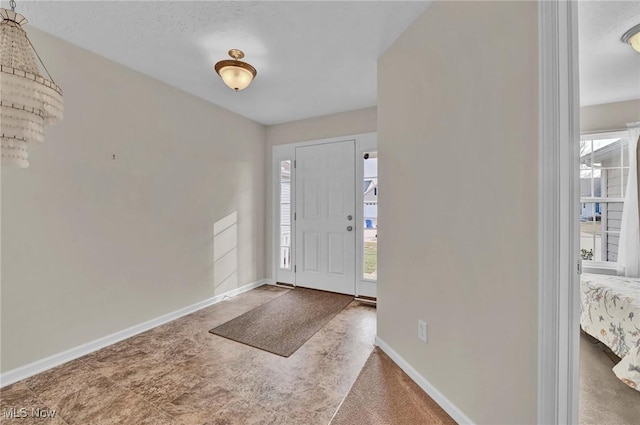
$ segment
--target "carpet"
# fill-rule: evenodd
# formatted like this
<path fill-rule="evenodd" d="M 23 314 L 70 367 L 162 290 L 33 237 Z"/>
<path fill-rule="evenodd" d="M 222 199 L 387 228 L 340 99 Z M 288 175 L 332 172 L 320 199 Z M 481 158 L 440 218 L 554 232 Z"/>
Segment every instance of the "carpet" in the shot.
<path fill-rule="evenodd" d="M 437 425 L 452 425 L 457 423 L 383 352 L 376 346 L 369 357 L 351 389 L 333 417 L 330 425 L 359 425 L 382 424 L 422 425 L 426 424 Z"/>
<path fill-rule="evenodd" d="M 352 296 L 297 287 L 280 296 L 209 331 L 214 334 L 285 357 L 289 357 L 355 298 Z"/>
<path fill-rule="evenodd" d="M 580 385 L 579 424 L 584 425 L 638 425 L 640 416 L 640 392 L 629 387 L 619 380 L 611 369 L 618 362 L 611 360 L 601 345 L 591 343 L 584 333 L 580 339 Z"/>

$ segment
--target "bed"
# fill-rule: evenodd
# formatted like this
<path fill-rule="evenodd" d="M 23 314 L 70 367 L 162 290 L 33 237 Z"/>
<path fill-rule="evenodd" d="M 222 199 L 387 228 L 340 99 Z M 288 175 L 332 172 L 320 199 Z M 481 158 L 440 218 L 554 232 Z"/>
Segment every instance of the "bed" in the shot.
<path fill-rule="evenodd" d="M 614 366 L 613 371 L 620 380 L 630 387 L 640 391 L 640 279 L 591 274 L 582 274 L 581 279 L 581 317 L 580 322 L 583 330 L 609 347 L 615 354 L 621 358 L 620 362 Z"/>

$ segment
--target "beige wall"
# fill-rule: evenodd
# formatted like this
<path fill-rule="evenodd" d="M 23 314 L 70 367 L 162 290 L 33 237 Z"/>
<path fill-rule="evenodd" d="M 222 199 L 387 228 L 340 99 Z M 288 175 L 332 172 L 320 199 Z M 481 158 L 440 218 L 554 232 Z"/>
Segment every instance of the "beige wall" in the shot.
<path fill-rule="evenodd" d="M 269 147 L 280 144 L 291 143 L 328 138 L 361 133 L 372 132 L 376 130 L 377 108 L 375 107 L 343 112 L 314 118 L 274 125 L 267 127 L 267 142 Z"/>
<path fill-rule="evenodd" d="M 626 129 L 628 123 L 640 121 L 640 99 L 635 100 L 605 104 L 581 107 L 580 114 L 580 127 L 582 133 L 600 132 L 610 130 L 615 130 Z"/>
<path fill-rule="evenodd" d="M 376 107 L 338 113 L 330 115 L 275 125 L 267 127 L 267 140 L 265 161 L 266 203 L 265 215 L 266 219 L 265 268 L 267 277 L 274 278 L 272 254 L 273 256 L 272 201 L 272 147 L 276 145 L 329 138 L 372 132 L 376 131 Z"/>
<path fill-rule="evenodd" d="M 378 61 L 378 149 L 380 157 L 378 320 L 378 335 L 472 420 L 481 424 L 535 424 L 537 411 L 537 269 L 538 91 L 537 2 L 434 2 Z M 429 326 L 429 344 L 423 344 L 417 337 L 417 319 L 425 319 Z"/>
<path fill-rule="evenodd" d="M 45 143 L 32 148 L 29 169 L 2 168 L 2 371 L 6 371 L 156 317 L 264 277 L 264 144 L 267 132 L 263 126 L 41 32 L 30 29 L 31 38 L 57 82 L 65 89 L 65 120 L 47 129 Z M 237 211 L 237 227 L 231 227 L 226 249 L 232 249 L 224 261 L 225 273 L 238 272 L 224 283 L 214 264 L 213 223 Z"/>

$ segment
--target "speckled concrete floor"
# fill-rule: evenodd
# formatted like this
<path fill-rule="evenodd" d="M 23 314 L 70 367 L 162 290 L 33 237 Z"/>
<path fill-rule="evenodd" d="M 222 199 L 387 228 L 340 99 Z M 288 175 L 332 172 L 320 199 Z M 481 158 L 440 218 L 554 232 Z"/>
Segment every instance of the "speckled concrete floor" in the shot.
<path fill-rule="evenodd" d="M 288 359 L 211 334 L 208 330 L 284 293 L 286 289 L 269 286 L 263 286 L 146 332 L 3 389 L 0 394 L 2 410 L 12 408 L 36 408 L 57 410 L 54 419 L 31 418 L 13 419 L 1 418 L 0 422 L 26 424 L 151 424 L 155 425 L 172 424 L 265 424 L 326 425 L 349 390 L 373 348 L 376 323 L 375 307 L 355 301 L 351 303 Z"/>
<path fill-rule="evenodd" d="M 271 286 L 263 286 L 154 329 L 3 389 L 0 393 L 0 423 L 65 425 L 110 424 L 162 425 L 167 424 L 261 424 L 326 425 L 348 392 L 373 348 L 376 323 L 375 308 L 354 301 L 290 357 L 285 358 L 213 335 L 208 330 L 283 294 L 288 290 Z M 582 337 L 581 346 L 581 424 L 637 424 L 640 416 L 640 392 L 629 388 L 617 379 L 611 370 L 613 364 L 605 354 Z M 33 408 L 45 412 L 56 410 L 55 418 L 6 418 L 6 409 L 24 407 L 30 416 Z"/>

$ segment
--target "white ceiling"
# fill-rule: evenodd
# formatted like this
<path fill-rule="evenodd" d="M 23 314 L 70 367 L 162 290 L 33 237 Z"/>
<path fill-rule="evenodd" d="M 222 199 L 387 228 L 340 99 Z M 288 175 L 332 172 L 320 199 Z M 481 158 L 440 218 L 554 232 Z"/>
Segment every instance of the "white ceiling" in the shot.
<path fill-rule="evenodd" d="M 629 29 L 640 22 L 640 1 L 582 1 L 578 3 L 579 19 L 579 29 L 580 87 L 581 105 L 585 106 L 640 98 L 640 53 L 636 52 L 629 46 L 620 41 L 621 36 Z"/>
<path fill-rule="evenodd" d="M 268 125 L 376 105 L 377 59 L 392 43 L 429 5 L 425 1 L 345 2 L 297 1 L 273 2 L 189 1 L 105 2 L 101 1 L 39 2 L 18 0 L 17 10 L 28 18 L 33 26 L 256 121 Z M 227 58 L 229 48 L 241 48 L 246 54 L 245 60 L 257 68 L 258 74 L 252 85 L 244 91 L 236 93 L 224 85 L 213 69 L 215 62 Z"/>
<path fill-rule="evenodd" d="M 29 19 L 31 25 L 261 123 L 268 125 L 376 105 L 376 60 L 392 43 L 428 6 L 429 1 L 260 1 L 256 2 L 220 1 L 141 1 L 129 2 L 107 1 L 33 1 L 19 0 L 17 9 Z M 620 35 L 640 21 L 640 1 L 580 1 L 579 6 L 580 82 L 581 105 L 592 105 L 640 98 L 640 55 L 620 41 Z M 236 93 L 227 88 L 213 70 L 214 63 L 225 58 L 230 47 L 245 50 L 246 60 L 258 69 L 258 77 L 247 90 Z"/>

